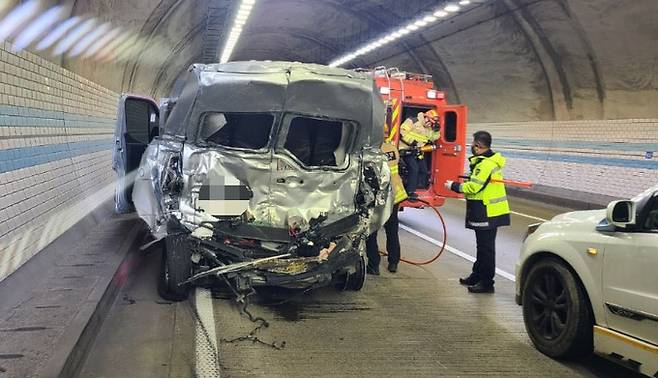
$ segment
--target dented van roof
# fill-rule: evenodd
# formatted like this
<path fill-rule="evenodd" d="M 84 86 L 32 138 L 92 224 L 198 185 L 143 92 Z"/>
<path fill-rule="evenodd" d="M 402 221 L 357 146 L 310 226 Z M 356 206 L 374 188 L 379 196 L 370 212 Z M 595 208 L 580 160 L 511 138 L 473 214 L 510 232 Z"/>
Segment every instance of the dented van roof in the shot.
<path fill-rule="evenodd" d="M 354 121 L 359 124 L 358 143 L 364 146 L 380 146 L 383 139 L 382 126 L 385 121 L 385 108 L 372 78 L 362 73 L 324 66 L 294 62 L 258 62 L 253 61 L 203 65 L 192 65 L 181 81 L 172 98 L 175 104 L 164 126 L 164 133 L 183 136 L 194 140 L 202 115 L 207 112 L 283 112 Z"/>

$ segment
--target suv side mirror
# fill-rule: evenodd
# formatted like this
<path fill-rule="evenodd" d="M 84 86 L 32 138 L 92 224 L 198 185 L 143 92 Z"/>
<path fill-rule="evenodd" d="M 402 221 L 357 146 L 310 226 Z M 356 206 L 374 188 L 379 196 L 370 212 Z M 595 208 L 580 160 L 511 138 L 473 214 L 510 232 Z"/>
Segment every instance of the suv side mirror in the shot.
<path fill-rule="evenodd" d="M 636 221 L 636 205 L 633 201 L 625 200 L 621 200 L 619 201 L 614 201 L 609 204 L 607 208 L 607 212 L 606 217 L 608 222 L 616 227 L 625 228 L 625 227 L 635 225 Z"/>

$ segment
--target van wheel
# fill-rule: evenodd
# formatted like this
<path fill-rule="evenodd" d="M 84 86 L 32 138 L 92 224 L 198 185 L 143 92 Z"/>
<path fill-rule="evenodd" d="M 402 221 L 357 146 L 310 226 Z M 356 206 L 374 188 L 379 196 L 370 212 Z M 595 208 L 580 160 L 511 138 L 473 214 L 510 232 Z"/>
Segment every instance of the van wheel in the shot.
<path fill-rule="evenodd" d="M 355 266 L 355 273 L 338 272 L 334 274 L 333 280 L 335 289 L 339 291 L 344 291 L 348 290 L 355 291 L 359 291 L 363 288 L 366 277 L 366 264 L 364 256 L 360 256 Z"/>
<path fill-rule="evenodd" d="M 552 258 L 547 258 L 538 262 L 530 269 L 523 288 L 523 313 L 525 326 L 529 336 L 536 348 L 543 353 L 554 358 L 573 358 L 583 356 L 593 352 L 593 329 L 592 312 L 588 298 L 582 286 L 573 272 L 559 260 Z"/>
<path fill-rule="evenodd" d="M 356 264 L 356 270 L 354 273 L 347 275 L 347 290 L 358 291 L 362 289 L 364 285 L 366 277 L 366 262 L 364 256 L 360 256 L 360 257 Z"/>
<path fill-rule="evenodd" d="M 188 243 L 186 235 L 171 235 L 164 238 L 160 275 L 158 285 L 158 291 L 161 297 L 167 300 L 174 301 L 182 301 L 187 299 L 190 288 L 189 284 L 180 285 L 191 277 L 192 271 L 191 251 Z"/>

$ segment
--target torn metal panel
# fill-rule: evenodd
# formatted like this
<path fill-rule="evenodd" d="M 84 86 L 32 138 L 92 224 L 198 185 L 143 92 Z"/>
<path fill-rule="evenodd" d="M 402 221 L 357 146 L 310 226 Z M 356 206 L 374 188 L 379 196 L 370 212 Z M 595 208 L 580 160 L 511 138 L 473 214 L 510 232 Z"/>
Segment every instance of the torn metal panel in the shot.
<path fill-rule="evenodd" d="M 379 148 L 383 138 L 385 108 L 371 78 L 358 73 L 324 66 L 282 62 L 237 62 L 221 65 L 194 65 L 176 86 L 176 92 L 165 102 L 160 136 L 153 139 L 142 157 L 132 194 L 137 211 L 158 240 L 172 234 L 187 241 L 194 268 L 193 281 L 217 277 L 239 280 L 241 286 L 270 285 L 298 287 L 326 284 L 338 273 L 344 275 L 355 271 L 365 251 L 365 239 L 388 219 L 392 206 L 390 187 L 391 176 L 386 157 Z"/>

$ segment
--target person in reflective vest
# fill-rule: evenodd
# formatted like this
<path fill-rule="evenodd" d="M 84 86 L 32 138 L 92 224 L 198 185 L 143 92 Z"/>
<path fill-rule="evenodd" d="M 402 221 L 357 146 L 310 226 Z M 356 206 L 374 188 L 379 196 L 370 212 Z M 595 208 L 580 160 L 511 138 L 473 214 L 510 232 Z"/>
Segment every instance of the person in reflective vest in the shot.
<path fill-rule="evenodd" d="M 426 185 L 428 177 L 428 168 L 423 155 L 419 150 L 424 145 L 433 143 L 440 138 L 440 121 L 438 113 L 432 109 L 424 113 L 420 112 L 415 119 L 410 118 L 404 121 L 400 127 L 400 146 L 401 154 L 408 171 L 405 184 L 405 188 L 411 199 L 417 198 L 416 191 L 419 185 Z"/>
<path fill-rule="evenodd" d="M 388 256 L 388 268 L 389 272 L 393 273 L 397 272 L 400 256 L 399 225 L 398 215 L 399 209 L 399 204 L 408 197 L 398 171 L 399 153 L 397 149 L 393 143 L 384 143 L 381 148 L 388 158 L 388 163 L 391 173 L 391 189 L 393 196 L 394 207 L 388 220 L 384 223 L 384 228 L 386 235 L 386 248 Z M 366 254 L 368 258 L 366 271 L 368 274 L 379 275 L 379 267 L 381 260 L 377 239 L 377 230 L 366 239 Z"/>
<path fill-rule="evenodd" d="M 492 138 L 489 132 L 479 131 L 473 134 L 473 140 L 471 149 L 473 154 L 469 159 L 470 167 L 470 173 L 467 180 L 462 184 L 448 180 L 444 184 L 447 189 L 464 194 L 466 201 L 466 227 L 474 230 L 476 235 L 477 251 L 477 257 L 472 269 L 472 273 L 468 277 L 460 278 L 459 282 L 467 286 L 470 293 L 492 293 L 494 289 L 495 259 L 495 242 L 498 227 L 510 225 L 510 209 L 503 180 L 502 170 L 505 165 L 505 159 L 502 155 L 491 150 Z"/>

